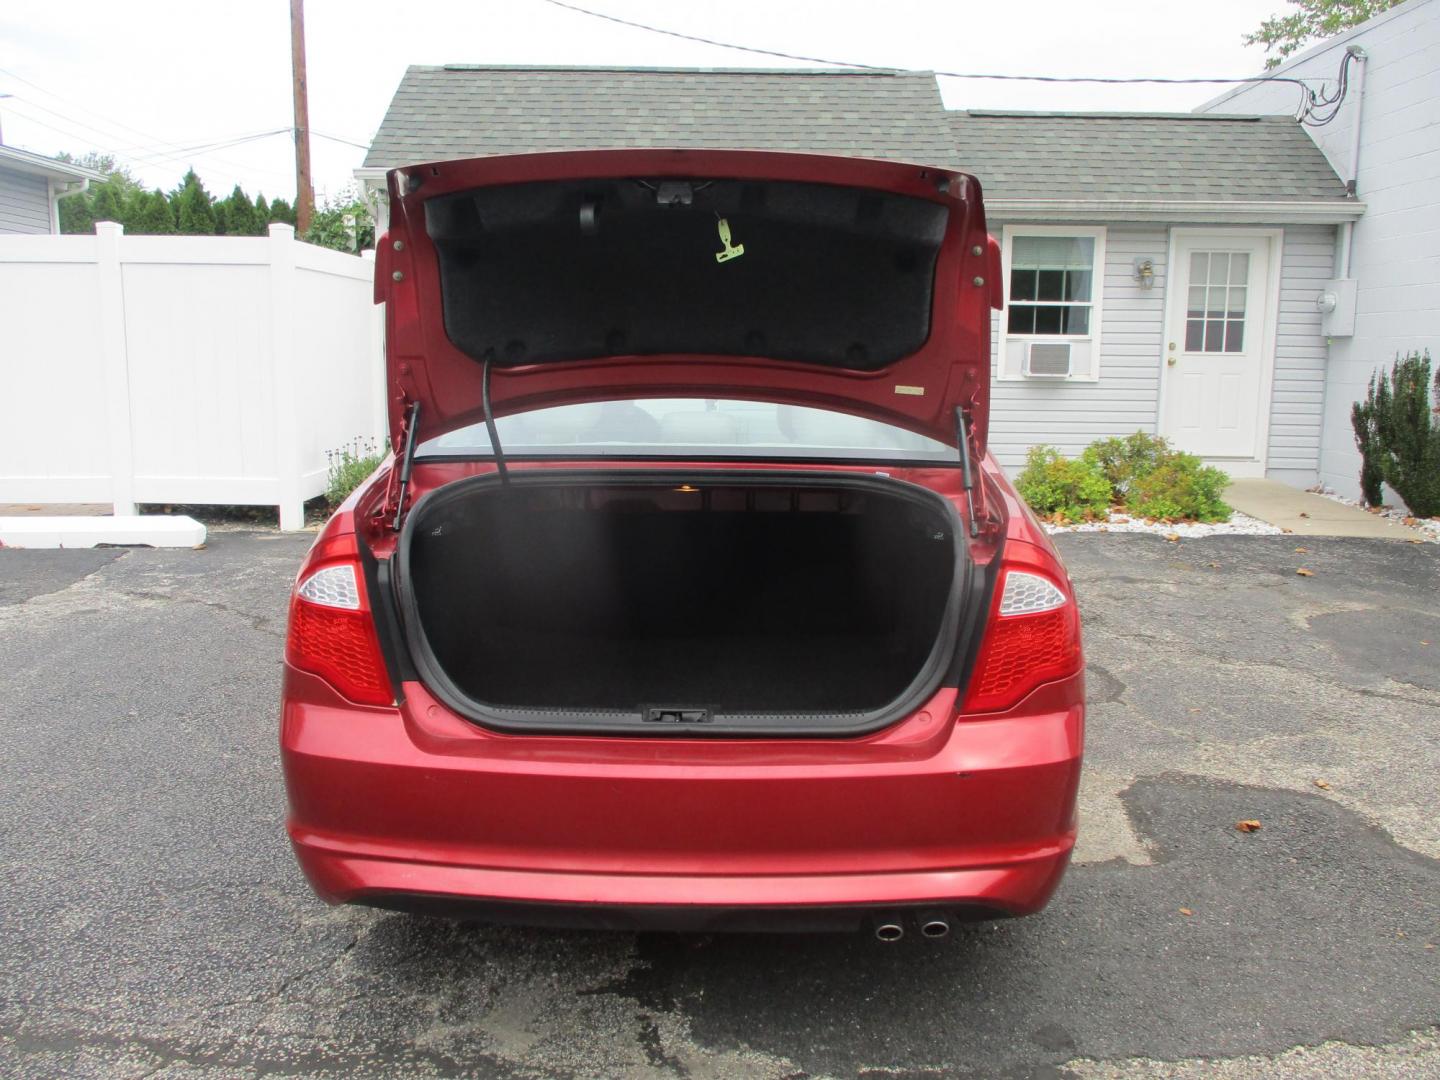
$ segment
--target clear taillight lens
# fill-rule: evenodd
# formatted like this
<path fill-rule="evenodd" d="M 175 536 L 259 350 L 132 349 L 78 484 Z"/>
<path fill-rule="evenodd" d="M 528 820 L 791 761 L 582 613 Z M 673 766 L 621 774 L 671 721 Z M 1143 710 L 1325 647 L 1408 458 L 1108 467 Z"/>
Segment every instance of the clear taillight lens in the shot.
<path fill-rule="evenodd" d="M 1053 610 L 1066 604 L 1066 596 L 1052 581 L 1037 574 L 1008 569 L 998 614 L 1004 616 L 1031 614 Z"/>
<path fill-rule="evenodd" d="M 307 577 L 297 588 L 297 593 L 301 598 L 323 606 L 359 611 L 361 605 L 355 567 L 347 564 L 327 567 Z"/>

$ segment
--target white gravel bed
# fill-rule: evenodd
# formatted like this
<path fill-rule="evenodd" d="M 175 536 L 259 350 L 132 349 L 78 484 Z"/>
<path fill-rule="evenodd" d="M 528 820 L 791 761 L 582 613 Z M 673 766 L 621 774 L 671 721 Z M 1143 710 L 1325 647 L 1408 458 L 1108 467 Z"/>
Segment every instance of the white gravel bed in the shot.
<path fill-rule="evenodd" d="M 1227 521 L 1212 523 L 1169 523 L 1145 519 L 1112 512 L 1107 520 L 1067 525 L 1043 523 L 1047 533 L 1095 532 L 1150 533 L 1164 537 L 1197 538 L 1221 535 L 1281 535 L 1285 530 L 1234 510 Z"/>
<path fill-rule="evenodd" d="M 1421 518 L 1413 516 L 1403 507 L 1387 507 L 1378 510 L 1378 515 L 1416 530 L 1420 536 L 1431 542 L 1440 543 L 1440 518 Z M 1342 504 L 1369 511 L 1363 502 L 1342 496 L 1334 490 L 1324 486 L 1309 488 L 1311 492 Z"/>

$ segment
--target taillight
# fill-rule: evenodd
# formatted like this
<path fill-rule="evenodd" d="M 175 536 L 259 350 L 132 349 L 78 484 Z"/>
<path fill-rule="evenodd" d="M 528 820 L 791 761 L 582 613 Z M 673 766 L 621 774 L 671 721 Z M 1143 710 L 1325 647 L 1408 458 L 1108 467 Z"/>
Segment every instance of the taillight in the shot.
<path fill-rule="evenodd" d="M 291 604 L 285 659 L 293 666 L 323 678 L 348 699 L 360 704 L 389 705 L 395 701 L 377 638 L 353 536 L 345 535 L 318 543 L 303 567 Z"/>
<path fill-rule="evenodd" d="M 1083 665 L 1077 608 L 1067 589 L 1041 565 L 1039 558 L 1027 557 L 1017 565 L 1007 558 L 993 604 L 978 660 L 972 673 L 964 707 L 966 713 L 1003 711 L 1010 708 L 1041 684 L 1074 675 Z"/>

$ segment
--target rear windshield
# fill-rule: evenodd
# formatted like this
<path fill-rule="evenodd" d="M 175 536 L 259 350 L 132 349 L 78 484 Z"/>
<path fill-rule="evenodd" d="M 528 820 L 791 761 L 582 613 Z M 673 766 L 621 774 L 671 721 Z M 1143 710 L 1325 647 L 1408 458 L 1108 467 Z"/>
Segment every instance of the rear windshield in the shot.
<path fill-rule="evenodd" d="M 860 370 L 877 370 L 917 351 L 929 338 L 935 265 L 949 214 L 945 206 L 925 199 L 835 185 L 729 180 L 652 180 L 637 178 L 493 186 L 431 199 L 425 205 L 427 231 L 438 253 L 446 334 L 461 352 L 502 366 L 624 355 L 669 354 L 759 356 Z"/>
<path fill-rule="evenodd" d="M 506 455 L 576 457 L 634 456 L 796 458 L 922 462 L 954 462 L 957 449 L 908 430 L 848 414 L 807 407 L 751 401 L 708 399 L 636 399 L 558 406 L 499 418 L 496 426 Z M 493 451 L 483 422 L 420 442 L 419 456 L 485 456 Z"/>

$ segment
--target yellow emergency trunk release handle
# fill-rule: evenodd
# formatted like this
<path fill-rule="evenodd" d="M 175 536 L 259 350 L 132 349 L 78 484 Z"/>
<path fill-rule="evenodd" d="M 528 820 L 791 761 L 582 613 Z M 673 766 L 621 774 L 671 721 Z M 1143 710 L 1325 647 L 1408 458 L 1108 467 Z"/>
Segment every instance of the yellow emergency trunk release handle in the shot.
<path fill-rule="evenodd" d="M 722 263 L 743 255 L 745 250 L 743 244 L 732 244 L 728 220 L 720 217 L 717 221 L 718 235 L 723 247 L 722 251 L 715 253 L 716 263 Z"/>

